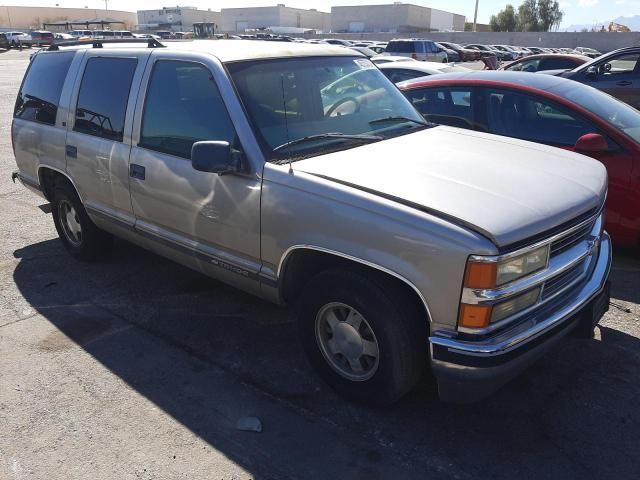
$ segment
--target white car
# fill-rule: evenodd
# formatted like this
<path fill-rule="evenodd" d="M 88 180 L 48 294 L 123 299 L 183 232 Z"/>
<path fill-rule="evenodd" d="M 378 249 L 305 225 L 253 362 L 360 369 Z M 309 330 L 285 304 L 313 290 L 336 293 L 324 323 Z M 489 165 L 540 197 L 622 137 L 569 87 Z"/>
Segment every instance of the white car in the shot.
<path fill-rule="evenodd" d="M 409 57 L 400 56 L 384 55 L 379 55 L 374 57 L 370 58 L 371 61 L 377 65 L 380 65 L 388 63 L 397 62 L 416 62 L 418 61 Z"/>
<path fill-rule="evenodd" d="M 54 38 L 57 40 L 65 41 L 66 40 L 75 40 L 73 39 L 77 38 L 72 35 L 65 33 L 54 33 Z"/>
<path fill-rule="evenodd" d="M 454 66 L 447 64 L 431 62 L 407 61 L 406 61 L 379 64 L 378 67 L 392 82 L 396 83 L 421 77 L 445 73 L 450 73 L 471 71 L 470 69 L 459 66 Z"/>
<path fill-rule="evenodd" d="M 10 32 L 4 32 L 4 36 L 5 35 L 10 46 L 16 48 L 19 44 L 30 46 L 32 43 L 32 37 L 28 34 L 23 32 L 15 31 Z"/>

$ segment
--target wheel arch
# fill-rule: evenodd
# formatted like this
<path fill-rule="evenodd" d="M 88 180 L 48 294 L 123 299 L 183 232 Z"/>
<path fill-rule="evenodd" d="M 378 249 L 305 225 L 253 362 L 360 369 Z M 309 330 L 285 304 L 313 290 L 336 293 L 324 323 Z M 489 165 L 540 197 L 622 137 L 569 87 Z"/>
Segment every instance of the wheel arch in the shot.
<path fill-rule="evenodd" d="M 63 179 L 69 183 L 75 191 L 83 205 L 84 202 L 80 192 L 74 182 L 67 173 L 56 168 L 46 165 L 40 165 L 38 168 L 38 180 L 43 194 L 48 201 L 52 201 L 53 188 L 57 179 Z"/>
<path fill-rule="evenodd" d="M 417 287 L 409 280 L 396 272 L 375 263 L 341 252 L 321 247 L 309 245 L 298 245 L 288 248 L 283 255 L 277 270 L 277 275 L 280 280 L 280 295 L 283 303 L 291 304 L 303 289 L 312 276 L 324 270 L 334 267 L 356 268 L 361 270 L 365 269 L 374 272 L 378 275 L 384 275 L 392 278 L 408 292 L 415 301 L 416 305 L 424 312 L 429 326 L 432 321 L 432 317 L 427 300 Z"/>

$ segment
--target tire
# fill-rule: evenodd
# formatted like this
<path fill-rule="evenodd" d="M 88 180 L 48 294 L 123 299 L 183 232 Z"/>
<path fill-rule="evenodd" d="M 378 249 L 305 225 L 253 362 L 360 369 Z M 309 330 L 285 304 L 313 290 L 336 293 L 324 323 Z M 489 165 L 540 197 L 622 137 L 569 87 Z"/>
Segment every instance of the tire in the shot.
<path fill-rule="evenodd" d="M 383 275 L 363 270 L 332 269 L 318 274 L 306 285 L 299 309 L 298 326 L 300 337 L 310 362 L 323 380 L 340 394 L 353 401 L 370 405 L 385 405 L 397 401 L 417 385 L 428 363 L 427 346 L 427 320 L 406 292 L 392 279 L 386 279 Z M 353 313 L 351 324 L 358 324 L 357 329 L 349 324 L 349 316 Z"/>
<path fill-rule="evenodd" d="M 55 183 L 52 199 L 52 211 L 55 227 L 66 250 L 75 258 L 82 261 L 95 261 L 103 258 L 110 253 L 114 238 L 109 234 L 99 229 L 88 216 L 74 188 L 67 181 L 60 181 Z"/>

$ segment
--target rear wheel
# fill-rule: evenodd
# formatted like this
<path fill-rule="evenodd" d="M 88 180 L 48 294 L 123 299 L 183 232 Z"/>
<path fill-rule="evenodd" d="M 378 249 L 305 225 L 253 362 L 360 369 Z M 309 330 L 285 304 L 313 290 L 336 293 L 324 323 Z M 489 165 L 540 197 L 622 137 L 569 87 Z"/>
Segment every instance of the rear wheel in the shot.
<path fill-rule="evenodd" d="M 101 230 L 91 221 L 75 191 L 68 182 L 61 181 L 56 183 L 52 197 L 52 210 L 55 227 L 64 246 L 71 255 L 80 260 L 88 261 L 97 260 L 107 255 L 111 250 L 113 239 L 111 235 Z"/>
<path fill-rule="evenodd" d="M 393 403 L 416 386 L 427 364 L 427 319 L 422 316 L 405 290 L 397 285 L 397 281 L 362 270 L 333 269 L 320 273 L 310 281 L 301 300 L 300 313 L 298 322 L 300 335 L 309 359 L 325 382 L 347 398 L 367 404 L 380 405 Z"/>

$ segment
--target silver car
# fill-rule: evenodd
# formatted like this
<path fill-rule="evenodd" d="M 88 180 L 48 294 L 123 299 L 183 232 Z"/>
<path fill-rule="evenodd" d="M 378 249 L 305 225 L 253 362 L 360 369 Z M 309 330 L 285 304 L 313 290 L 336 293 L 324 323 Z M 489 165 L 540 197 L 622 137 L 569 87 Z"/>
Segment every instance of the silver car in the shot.
<path fill-rule="evenodd" d="M 172 44 L 88 42 L 98 48 L 53 46 L 33 57 L 16 102 L 12 132 L 18 180 L 51 203 L 55 226 L 66 251 L 79 260 L 91 261 L 107 255 L 115 235 L 267 300 L 297 308 L 300 339 L 319 375 L 343 395 L 362 402 L 382 404 L 396 401 L 416 385 L 427 368 L 435 373 L 441 398 L 462 403 L 483 398 L 518 373 L 571 330 L 588 336 L 608 306 L 611 248 L 602 217 L 607 181 L 605 168 L 597 161 L 566 151 L 522 141 L 427 124 L 395 86 L 365 57 L 342 47 L 288 43 L 219 40 Z"/>

